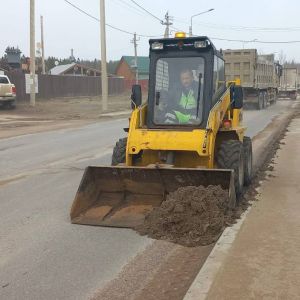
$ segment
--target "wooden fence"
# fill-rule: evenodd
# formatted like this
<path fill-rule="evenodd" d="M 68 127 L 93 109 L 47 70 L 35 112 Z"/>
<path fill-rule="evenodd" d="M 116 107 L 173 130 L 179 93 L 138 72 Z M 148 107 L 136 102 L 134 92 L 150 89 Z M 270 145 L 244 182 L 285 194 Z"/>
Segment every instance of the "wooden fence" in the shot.
<path fill-rule="evenodd" d="M 37 99 L 46 99 L 64 97 L 73 97 L 92 96 L 96 96 L 101 94 L 101 77 L 83 76 L 68 76 L 46 75 L 38 75 L 38 94 L 36 95 Z M 22 73 L 7 73 L 8 77 L 10 78 L 11 82 L 15 84 L 17 93 L 17 101 L 21 101 L 28 100 L 30 96 L 26 94 L 25 81 L 25 75 Z M 124 79 L 119 77 L 109 77 L 108 82 L 110 95 L 124 93 L 125 87 Z"/>

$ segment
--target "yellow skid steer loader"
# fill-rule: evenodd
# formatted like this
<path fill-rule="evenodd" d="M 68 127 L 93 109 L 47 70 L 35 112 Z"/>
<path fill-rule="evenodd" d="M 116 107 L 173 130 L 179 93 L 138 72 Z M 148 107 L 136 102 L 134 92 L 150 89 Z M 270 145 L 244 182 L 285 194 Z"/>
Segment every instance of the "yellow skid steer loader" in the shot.
<path fill-rule="evenodd" d="M 245 136 L 245 128 L 242 124 L 243 92 L 238 81 L 225 82 L 225 67 L 221 52 L 217 51 L 208 37 L 187 37 L 182 33 L 177 33 L 174 38 L 156 39 L 150 40 L 149 92 L 146 103 L 142 104 L 141 86 L 137 85 L 132 86 L 132 112 L 127 130 L 127 137 L 119 140 L 113 151 L 112 166 L 90 166 L 86 169 L 71 209 L 71 222 L 79 224 L 122 227 L 133 227 L 143 222 L 145 214 L 163 202 L 167 194 L 185 186 L 200 186 L 219 185 L 228 191 L 228 206 L 234 206 L 243 189 L 243 185 L 250 183 L 252 174 L 252 150 L 251 139 Z"/>

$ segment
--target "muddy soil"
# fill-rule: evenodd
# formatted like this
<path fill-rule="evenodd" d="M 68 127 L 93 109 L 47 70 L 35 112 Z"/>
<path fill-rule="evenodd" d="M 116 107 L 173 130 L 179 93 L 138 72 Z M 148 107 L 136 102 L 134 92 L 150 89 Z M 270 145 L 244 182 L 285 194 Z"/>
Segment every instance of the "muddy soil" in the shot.
<path fill-rule="evenodd" d="M 218 186 L 210 186 L 206 188 L 202 186 L 198 187 L 188 187 L 182 188 L 170 194 L 161 206 L 148 213 L 143 224 L 136 228 L 136 231 L 142 235 L 146 235 L 154 239 L 170 241 L 185 246 L 192 247 L 212 244 L 217 240 L 227 226 L 231 226 L 252 203 L 250 201 L 255 201 L 261 182 L 275 176 L 272 173 L 274 166 L 274 157 L 277 151 L 283 143 L 282 140 L 289 129 L 285 129 L 274 143 L 268 147 L 267 151 L 268 155 L 263 163 L 256 172 L 249 187 L 244 187 L 244 192 L 238 201 L 238 205 L 233 209 L 227 209 L 228 199 L 227 192 Z M 298 108 L 290 119 L 299 115 L 299 110 Z"/>
<path fill-rule="evenodd" d="M 101 98 L 97 97 L 83 98 L 67 98 L 43 100 L 37 100 L 35 107 L 31 107 L 28 101 L 22 101 L 17 103 L 15 109 L 5 109 L 0 106 L 0 138 L 4 138 L 14 136 L 25 134 L 65 128 L 71 128 L 84 125 L 85 124 L 96 122 L 100 120 L 115 117 L 112 115 L 120 116 L 118 113 L 130 111 L 130 97 L 129 93 L 123 93 L 125 94 L 110 96 L 108 100 L 108 111 L 104 114 L 102 111 L 102 105 Z M 109 115 L 106 113 L 113 113 Z"/>
<path fill-rule="evenodd" d="M 160 207 L 156 208 L 147 214 L 144 223 L 135 229 L 142 235 L 146 235 L 153 238 L 165 240 L 191 247 L 191 246 L 208 245 L 214 242 L 219 238 L 227 219 L 228 195 L 228 191 L 224 190 L 219 186 L 211 186 L 206 187 L 200 186 L 199 187 L 189 186 L 180 188 L 174 192 L 170 193 Z"/>
<path fill-rule="evenodd" d="M 5 109 L 0 106 L 0 117 L 2 114 L 9 115 L 15 115 L 15 114 L 38 119 L 47 120 L 66 120 L 89 119 L 94 119 L 99 117 L 102 113 L 102 101 L 100 96 L 98 97 L 81 97 L 75 98 L 71 97 L 42 100 L 36 100 L 36 104 L 35 107 L 31 107 L 28 101 L 23 101 L 17 102 L 15 109 Z M 130 109 L 130 93 L 122 93 L 124 94 L 108 96 L 108 112 Z"/>

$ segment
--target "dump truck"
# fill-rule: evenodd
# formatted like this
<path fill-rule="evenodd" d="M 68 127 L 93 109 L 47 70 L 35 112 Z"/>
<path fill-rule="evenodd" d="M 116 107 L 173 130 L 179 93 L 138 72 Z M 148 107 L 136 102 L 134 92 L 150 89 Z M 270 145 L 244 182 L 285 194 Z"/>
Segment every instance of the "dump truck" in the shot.
<path fill-rule="evenodd" d="M 274 54 L 264 55 L 259 55 L 256 49 L 237 49 L 233 50 L 224 50 L 223 54 L 225 61 L 225 72 L 226 80 L 233 80 L 237 78 L 241 80 L 241 85 L 243 86 L 244 98 L 244 103 L 255 107 L 260 110 L 266 108 L 268 104 L 271 104 L 276 102 L 278 95 L 278 91 L 281 73 L 281 65 L 274 60 Z"/>
<path fill-rule="evenodd" d="M 118 140 L 113 150 L 111 166 L 87 166 L 72 205 L 70 215 L 72 223 L 104 226 L 127 227 L 131 228 L 143 223 L 146 214 L 154 208 L 160 206 L 168 194 L 181 187 L 218 185 L 228 192 L 228 207 L 233 207 L 242 193 L 244 185 L 250 184 L 252 176 L 252 148 L 251 139 L 245 135 L 246 128 L 242 125 L 243 113 L 243 92 L 239 81 L 225 81 L 225 65 L 223 57 L 208 37 L 186 37 L 184 33 L 177 33 L 174 38 L 150 39 L 150 62 L 149 89 L 146 103 L 142 103 L 141 85 L 133 85 L 131 100 L 133 110 L 129 122 L 129 126 L 125 130 L 127 137 Z"/>
<path fill-rule="evenodd" d="M 281 77 L 279 91 L 279 95 L 277 95 L 281 98 L 286 98 L 295 99 L 297 98 L 298 80 L 298 71 L 296 67 L 295 68 L 291 67 L 284 67 L 282 71 L 282 75 Z"/>
<path fill-rule="evenodd" d="M 0 75 L 0 105 L 4 106 L 6 108 L 13 108 L 15 107 L 16 95 L 16 89 L 15 85 L 11 83 L 7 75 Z"/>

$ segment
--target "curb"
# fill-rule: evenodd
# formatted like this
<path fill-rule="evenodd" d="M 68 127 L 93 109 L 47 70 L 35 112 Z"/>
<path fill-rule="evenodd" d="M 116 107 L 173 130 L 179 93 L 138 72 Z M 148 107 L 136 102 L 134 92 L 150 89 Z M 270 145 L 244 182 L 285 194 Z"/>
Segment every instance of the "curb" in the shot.
<path fill-rule="evenodd" d="M 207 298 L 210 289 L 230 250 L 240 229 L 252 207 L 250 205 L 247 210 L 242 214 L 240 219 L 232 226 L 225 229 L 206 260 L 187 292 L 183 300 L 203 300 Z M 293 115 L 295 107 L 300 103 L 297 101 L 287 112 L 274 118 L 270 124 L 253 138 L 253 158 L 254 162 L 253 167 L 255 174 L 266 160 L 268 155 L 268 148 L 273 146 L 286 129 Z"/>

